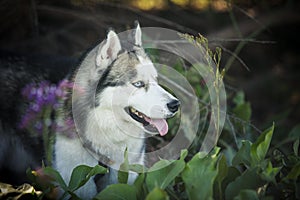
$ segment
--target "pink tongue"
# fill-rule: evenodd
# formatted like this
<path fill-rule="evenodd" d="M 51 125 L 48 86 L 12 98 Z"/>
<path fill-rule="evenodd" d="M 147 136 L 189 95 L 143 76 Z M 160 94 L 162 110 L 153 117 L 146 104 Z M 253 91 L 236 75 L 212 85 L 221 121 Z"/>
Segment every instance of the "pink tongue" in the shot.
<path fill-rule="evenodd" d="M 165 119 L 153 119 L 145 118 L 147 122 L 148 122 L 156 127 L 156 128 L 159 132 L 161 136 L 163 136 L 167 134 L 168 130 L 168 125 Z"/>

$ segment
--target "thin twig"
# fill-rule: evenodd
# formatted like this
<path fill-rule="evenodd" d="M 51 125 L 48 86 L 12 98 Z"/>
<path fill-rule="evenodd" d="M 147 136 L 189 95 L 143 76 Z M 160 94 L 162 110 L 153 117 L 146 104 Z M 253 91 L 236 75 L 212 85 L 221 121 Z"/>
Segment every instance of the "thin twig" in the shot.
<path fill-rule="evenodd" d="M 229 124 L 234 140 L 237 147 L 238 148 L 239 148 L 237 139 L 235 130 L 233 124 L 232 124 L 230 119 L 228 115 L 226 117 L 227 123 Z"/>
<path fill-rule="evenodd" d="M 276 41 L 269 41 L 259 40 L 248 38 L 242 39 L 244 38 L 228 38 L 224 39 L 220 38 L 210 38 L 208 40 L 210 44 L 213 43 L 217 43 L 234 42 L 245 42 L 249 43 L 266 44 L 276 44 Z M 155 41 L 151 40 L 145 40 L 145 42 L 149 42 L 160 43 L 172 44 L 177 43 L 177 44 L 188 43 L 186 40 L 161 40 Z"/>
<path fill-rule="evenodd" d="M 251 71 L 245 62 L 234 52 L 233 52 L 230 50 L 226 48 L 222 45 L 219 46 L 221 47 L 223 51 L 228 53 L 241 63 L 243 67 L 244 66 L 246 69 L 246 70 L 250 72 Z"/>
<path fill-rule="evenodd" d="M 262 29 L 267 30 L 269 31 L 268 27 L 264 24 L 254 17 L 248 14 L 247 11 L 246 11 L 238 6 L 234 4 L 233 3 L 233 7 L 238 10 L 246 16 L 248 17 L 255 22 L 260 26 L 261 26 Z"/>
<path fill-rule="evenodd" d="M 253 124 L 240 118 L 236 117 L 233 113 L 227 112 L 227 116 L 228 116 L 233 119 L 243 124 L 249 125 L 249 126 L 259 133 L 262 133 L 262 131 Z"/>
<path fill-rule="evenodd" d="M 254 39 L 248 38 L 228 38 L 224 39 L 220 38 L 210 38 L 209 41 L 211 43 L 216 43 L 223 42 L 221 43 L 230 42 L 245 42 L 249 43 L 266 44 L 276 44 L 276 41 L 267 41 Z"/>

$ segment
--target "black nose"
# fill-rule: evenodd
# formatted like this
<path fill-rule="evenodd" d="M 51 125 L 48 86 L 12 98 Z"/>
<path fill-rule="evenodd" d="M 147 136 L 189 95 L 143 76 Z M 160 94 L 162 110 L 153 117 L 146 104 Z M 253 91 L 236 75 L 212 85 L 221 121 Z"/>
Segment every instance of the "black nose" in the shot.
<path fill-rule="evenodd" d="M 170 111 L 174 113 L 177 111 L 180 105 L 180 101 L 176 100 L 172 100 L 171 102 L 167 103 L 167 106 Z"/>

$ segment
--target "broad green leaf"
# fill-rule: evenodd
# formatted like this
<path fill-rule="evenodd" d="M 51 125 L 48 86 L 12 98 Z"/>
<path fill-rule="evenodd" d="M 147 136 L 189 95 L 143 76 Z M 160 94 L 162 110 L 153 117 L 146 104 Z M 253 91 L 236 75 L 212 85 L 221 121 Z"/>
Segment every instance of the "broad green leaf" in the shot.
<path fill-rule="evenodd" d="M 233 101 L 237 106 L 240 105 L 244 104 L 245 102 L 245 95 L 243 91 L 238 91 L 233 99 Z"/>
<path fill-rule="evenodd" d="M 228 168 L 226 159 L 225 155 L 221 155 L 220 160 L 219 159 L 217 167 L 218 169 L 218 173 L 216 179 L 216 181 L 221 183 L 225 177 L 226 177 L 228 172 Z"/>
<path fill-rule="evenodd" d="M 281 169 L 281 167 L 277 167 L 273 168 L 271 161 L 268 161 L 267 165 L 262 172 L 262 178 L 267 181 L 270 182 L 276 183 L 275 177 Z"/>
<path fill-rule="evenodd" d="M 164 160 L 162 160 L 152 165 L 154 166 L 149 169 L 150 172 L 147 173 L 146 178 L 146 184 L 149 191 L 153 190 L 156 187 L 160 187 L 158 188 L 164 189 L 182 172 L 185 167 L 185 163 L 184 160 L 177 160 L 172 162 Z"/>
<path fill-rule="evenodd" d="M 261 179 L 260 175 L 258 173 L 259 169 L 260 168 L 256 167 L 245 171 L 242 175 L 238 177 L 232 182 L 228 185 L 225 191 L 225 199 L 231 200 L 238 195 L 239 195 L 239 192 L 245 189 L 250 189 L 255 190 L 264 185 L 265 183 L 265 181 Z"/>
<path fill-rule="evenodd" d="M 189 199 L 212 199 L 213 195 L 213 184 L 218 172 L 216 166 L 216 164 L 218 160 L 218 156 L 216 155 L 208 155 L 204 157 L 203 158 L 201 153 L 197 153 L 192 159 L 192 160 L 187 163 L 185 168 L 183 172 L 182 171 L 182 176 Z"/>
<path fill-rule="evenodd" d="M 50 167 L 45 167 L 44 169 L 43 167 L 43 172 L 47 175 L 51 177 L 55 180 L 56 184 L 57 182 L 61 188 L 65 191 L 69 190 L 68 189 L 67 185 L 66 184 L 63 179 L 59 173 L 59 172 L 54 169 Z"/>
<path fill-rule="evenodd" d="M 226 177 L 225 178 L 222 183 L 222 190 L 225 191 L 225 189 L 229 184 L 230 183 L 234 181 L 235 179 L 241 175 L 240 171 L 235 167 L 231 166 L 228 167 L 228 172 Z"/>
<path fill-rule="evenodd" d="M 123 184 L 112 184 L 114 185 L 110 185 L 94 197 L 94 199 L 99 200 L 135 200 L 137 199 L 137 195 L 135 187 L 131 185 Z"/>
<path fill-rule="evenodd" d="M 119 170 L 118 173 L 118 183 L 122 183 L 126 184 L 128 182 L 129 172 L 127 171 Z"/>
<path fill-rule="evenodd" d="M 239 118 L 245 121 L 249 121 L 251 117 L 251 107 L 249 102 L 245 102 L 247 103 L 240 104 L 236 106 L 233 110 L 233 113 Z"/>
<path fill-rule="evenodd" d="M 129 166 L 129 170 L 137 173 L 145 173 L 143 172 L 147 171 L 146 167 L 142 165 L 138 164 L 130 164 Z"/>
<path fill-rule="evenodd" d="M 102 174 L 107 172 L 107 169 L 99 165 L 97 165 L 94 167 L 92 167 L 84 165 L 80 165 L 80 166 L 75 167 L 73 171 L 72 172 L 71 177 L 69 183 L 69 187 L 68 185 L 69 190 L 73 192 L 82 186 L 93 176 L 97 174 Z"/>
<path fill-rule="evenodd" d="M 228 173 L 228 168 L 226 158 L 224 154 L 223 154 L 219 160 L 218 163 L 217 167 L 218 169 L 218 173 L 215 180 L 214 191 L 214 198 L 217 199 L 221 199 L 223 198 L 223 194 L 222 183 L 223 181 L 226 177 Z"/>
<path fill-rule="evenodd" d="M 157 162 L 150 168 L 149 169 L 148 171 L 151 172 L 149 171 L 154 171 L 158 170 L 162 168 L 164 168 L 168 166 L 172 163 L 174 162 L 174 160 L 172 161 L 163 159 Z"/>
<path fill-rule="evenodd" d="M 297 180 L 300 175 L 300 162 L 296 163 L 298 164 L 295 164 L 287 176 L 288 180 L 289 179 Z"/>
<path fill-rule="evenodd" d="M 289 134 L 289 138 L 293 138 L 298 139 L 300 138 L 300 124 L 299 124 L 294 127 L 293 128 L 290 132 Z"/>
<path fill-rule="evenodd" d="M 241 147 L 234 157 L 232 161 L 232 163 L 235 167 L 236 166 L 240 164 L 244 164 L 246 166 L 250 166 L 251 162 L 250 150 L 251 148 L 251 142 L 247 140 L 243 140 L 245 141 L 242 141 L 242 145 Z"/>
<path fill-rule="evenodd" d="M 255 165 L 259 164 L 265 157 L 269 148 L 273 133 L 274 129 L 274 123 L 273 126 L 262 133 L 258 138 L 255 143 L 252 144 L 251 148 L 251 152 L 252 164 Z"/>
<path fill-rule="evenodd" d="M 155 188 L 147 195 L 146 200 L 168 200 L 169 198 L 166 192 L 163 190 L 159 188 Z"/>
<path fill-rule="evenodd" d="M 299 142 L 300 144 L 299 140 L 300 141 L 298 138 L 294 143 L 293 145 L 293 149 L 295 156 L 298 156 L 299 148 Z"/>
<path fill-rule="evenodd" d="M 234 200 L 259 200 L 258 196 L 255 190 L 247 190 L 249 189 L 240 191 L 239 195 L 234 198 Z"/>
<path fill-rule="evenodd" d="M 144 199 L 144 197 L 146 193 L 146 188 L 144 183 L 146 175 L 147 174 L 143 173 L 139 175 L 136 180 L 135 179 L 134 185 L 136 189 L 137 197 Z"/>
<path fill-rule="evenodd" d="M 124 161 L 120 166 L 120 170 L 118 172 L 118 181 L 119 183 L 123 183 L 126 184 L 128 180 L 129 172 L 129 167 L 128 154 L 127 147 L 124 154 Z"/>
<path fill-rule="evenodd" d="M 181 151 L 180 160 L 184 160 L 188 154 L 188 150 L 185 149 Z"/>

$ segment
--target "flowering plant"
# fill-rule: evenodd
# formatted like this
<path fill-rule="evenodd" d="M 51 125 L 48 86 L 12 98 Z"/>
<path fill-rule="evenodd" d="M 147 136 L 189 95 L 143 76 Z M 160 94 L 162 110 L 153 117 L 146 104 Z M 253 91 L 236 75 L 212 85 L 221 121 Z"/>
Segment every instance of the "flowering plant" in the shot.
<path fill-rule="evenodd" d="M 69 91 L 73 88 L 73 83 L 65 79 L 56 85 L 51 83 L 47 81 L 43 81 L 39 83 L 32 83 L 27 85 L 22 91 L 22 95 L 28 102 L 28 107 L 19 124 L 19 129 L 24 129 L 28 131 L 32 136 L 42 136 L 43 138 L 44 148 L 46 159 L 47 164 L 51 166 L 52 162 L 53 147 L 55 135 L 58 133 L 66 135 L 68 137 L 74 137 L 75 134 L 74 129 L 74 122 L 72 118 L 64 116 L 61 109 L 64 105 L 64 103 L 68 96 Z"/>

